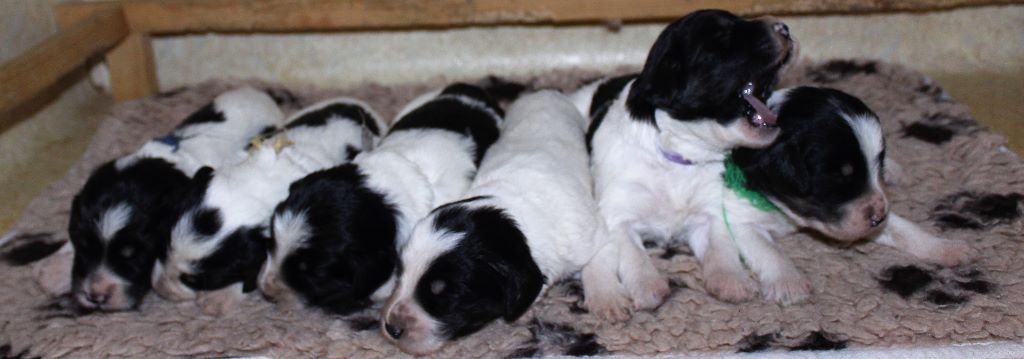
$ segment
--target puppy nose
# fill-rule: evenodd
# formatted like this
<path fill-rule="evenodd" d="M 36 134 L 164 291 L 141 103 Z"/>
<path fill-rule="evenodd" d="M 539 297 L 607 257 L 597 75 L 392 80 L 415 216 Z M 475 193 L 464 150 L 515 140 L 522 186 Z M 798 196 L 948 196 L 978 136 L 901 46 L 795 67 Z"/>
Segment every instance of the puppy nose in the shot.
<path fill-rule="evenodd" d="M 872 228 L 877 227 L 883 223 L 886 220 L 888 212 L 885 204 L 876 204 L 867 207 L 867 217 L 869 221 L 869 224 Z"/>
<path fill-rule="evenodd" d="M 103 293 L 99 293 L 91 291 L 88 291 L 85 296 L 88 301 L 93 304 L 97 305 L 101 305 L 106 303 L 109 299 L 109 295 Z"/>
<path fill-rule="evenodd" d="M 775 31 L 784 37 L 788 39 L 790 39 L 790 32 L 788 27 L 785 23 L 779 22 L 773 25 L 774 32 Z"/>
<path fill-rule="evenodd" d="M 386 332 L 391 338 L 396 340 L 400 338 L 404 332 L 404 330 L 389 323 L 385 323 L 384 326 Z"/>

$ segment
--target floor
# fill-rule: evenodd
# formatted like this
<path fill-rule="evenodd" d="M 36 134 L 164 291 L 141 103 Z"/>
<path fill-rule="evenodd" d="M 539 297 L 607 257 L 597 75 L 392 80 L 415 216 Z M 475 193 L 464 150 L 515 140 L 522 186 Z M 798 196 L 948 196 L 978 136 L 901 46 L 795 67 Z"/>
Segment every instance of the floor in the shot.
<path fill-rule="evenodd" d="M 885 16 L 878 18 L 861 17 L 809 18 L 786 20 L 796 32 L 802 26 L 809 28 L 828 28 L 829 31 L 805 31 L 801 41 L 806 49 L 835 46 L 834 38 L 851 29 L 872 28 L 851 36 L 854 40 L 812 55 L 825 58 L 842 56 L 879 58 L 904 63 L 931 76 L 957 100 L 967 104 L 977 119 L 994 130 L 1008 136 L 1010 149 L 1019 155 L 1024 154 L 1024 59 L 1020 55 L 1024 42 L 1019 39 L 1024 33 L 1024 6 L 1018 6 L 933 14 L 920 18 L 924 26 L 909 37 L 905 32 L 914 25 L 908 25 L 906 18 L 914 15 Z M 111 100 L 100 90 L 83 81 L 67 90 L 53 104 L 21 123 L 0 134 L 0 189 L 0 229 L 0 235 L 18 218 L 22 209 L 52 181 L 59 179 L 89 143 L 90 135 L 113 105 Z M 939 50 L 916 44 L 914 36 L 935 36 L 931 28 L 946 28 L 960 25 L 955 43 Z M 204 71 L 186 63 L 170 63 L 157 59 L 163 76 L 169 76 L 163 71 L 174 71 L 175 66 L 189 72 Z M 174 47 L 185 47 L 180 51 L 191 51 L 188 44 L 171 38 L 166 45 L 156 46 L 158 58 L 162 53 L 173 54 Z M 900 42 L 879 45 L 873 37 L 901 38 Z M 963 25 L 965 19 L 995 19 L 981 25 Z M 482 30 L 460 30 L 468 32 L 446 40 L 455 43 L 458 36 L 477 36 Z M 207 37 L 197 41 L 206 49 L 215 48 Z M 635 57 L 635 51 L 627 55 L 605 58 L 619 61 Z M 923 48 L 918 52 L 901 52 L 905 47 Z M 969 53 L 962 56 L 947 53 L 958 49 Z M 931 54 L 927 60 L 913 61 L 922 54 Z M 163 87 L 178 85 L 166 80 Z M 639 29 L 639 33 L 650 33 L 650 29 Z M 423 34 L 416 34 L 415 39 L 422 41 Z M 1009 16 L 992 16 L 1009 11 Z M 393 34 L 400 42 L 403 34 Z M 508 36 L 520 36 L 519 32 Z"/>

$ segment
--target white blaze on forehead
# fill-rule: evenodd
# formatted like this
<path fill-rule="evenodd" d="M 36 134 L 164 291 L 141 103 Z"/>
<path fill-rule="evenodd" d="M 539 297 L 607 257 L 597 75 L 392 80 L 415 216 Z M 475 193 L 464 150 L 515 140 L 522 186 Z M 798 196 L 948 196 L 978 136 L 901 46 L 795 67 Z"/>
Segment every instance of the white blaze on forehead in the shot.
<path fill-rule="evenodd" d="M 97 224 L 102 242 L 109 242 L 122 229 L 126 226 L 132 214 L 132 208 L 128 204 L 121 203 L 105 211 Z"/>
<path fill-rule="evenodd" d="M 465 235 L 461 233 L 435 230 L 434 222 L 436 217 L 436 213 L 421 220 L 414 228 L 413 233 L 408 243 L 402 250 L 401 256 L 403 269 L 400 286 L 397 292 L 399 296 L 412 295 L 415 285 L 427 270 L 429 265 L 438 257 L 454 248 Z"/>
<path fill-rule="evenodd" d="M 884 140 L 881 128 L 879 122 L 876 118 L 865 115 L 861 115 L 851 116 L 847 114 L 843 114 L 844 120 L 849 124 L 855 135 L 867 163 L 869 178 L 874 189 L 880 190 L 880 186 L 881 164 L 878 160 L 878 156 L 884 149 Z"/>

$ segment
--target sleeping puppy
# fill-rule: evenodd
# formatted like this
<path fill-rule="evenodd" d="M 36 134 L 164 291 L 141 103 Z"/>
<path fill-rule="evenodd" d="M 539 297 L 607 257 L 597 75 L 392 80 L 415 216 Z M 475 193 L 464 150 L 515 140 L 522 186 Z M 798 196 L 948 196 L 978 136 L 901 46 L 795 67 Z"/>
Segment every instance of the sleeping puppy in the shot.
<path fill-rule="evenodd" d="M 437 208 L 417 223 L 407 244 L 402 249 L 398 283 L 383 311 L 382 333 L 405 352 L 423 354 L 438 350 L 448 341 L 474 333 L 495 319 L 514 320 L 523 315 L 547 285 L 579 270 L 590 258 L 595 249 L 593 232 L 604 227 L 599 224 L 593 199 L 584 138 L 585 121 L 565 96 L 552 90 L 524 96 L 512 104 L 502 128 L 502 135 L 487 154 L 471 187 L 463 199 Z"/>
<path fill-rule="evenodd" d="M 405 243 L 412 225 L 439 204 L 456 199 L 468 188 L 483 154 L 497 138 L 503 110 L 481 88 L 463 84 L 453 84 L 444 89 L 423 95 L 404 109 L 379 147 L 356 157 L 352 163 L 313 173 L 291 185 L 288 198 L 276 208 L 272 224 L 274 245 L 260 275 L 259 284 L 262 293 L 276 302 L 296 302 L 337 314 L 346 314 L 364 307 L 390 293 L 393 273 L 398 261 L 396 247 Z"/>
<path fill-rule="evenodd" d="M 164 256 L 172 218 L 176 217 L 178 196 L 187 185 L 191 176 L 202 166 L 217 167 L 244 159 L 244 148 L 251 138 L 268 127 L 273 128 L 281 124 L 283 115 L 274 102 L 267 94 L 251 88 L 241 88 L 220 95 L 212 102 L 192 114 L 169 134 L 151 141 L 134 153 L 106 163 L 95 170 L 73 200 L 70 214 L 69 233 L 74 252 L 72 271 L 72 292 L 78 304 L 85 308 L 112 311 L 136 308 L 145 294 L 150 290 L 150 275 L 157 258 Z"/>
<path fill-rule="evenodd" d="M 249 292 L 256 288 L 256 278 L 266 255 L 270 234 L 269 221 L 275 206 L 287 197 L 289 184 L 312 172 L 347 162 L 360 152 L 371 147 L 380 127 L 379 117 L 362 102 L 345 97 L 317 103 L 293 115 L 283 131 L 261 141 L 255 141 L 249 158 L 238 164 L 214 172 L 211 168 L 201 168 L 192 181 L 187 195 L 181 198 L 185 210 L 174 221 L 166 260 L 157 263 L 153 276 L 153 285 L 158 294 L 171 301 L 194 299 L 205 313 L 215 315 L 228 311 Z"/>
<path fill-rule="evenodd" d="M 591 152 L 591 165 L 599 210 L 607 226 L 610 245 L 617 246 L 603 251 L 584 272 L 584 288 L 588 288 L 587 277 L 596 278 L 587 291 L 587 305 L 591 312 L 610 319 L 626 319 L 630 309 L 649 309 L 658 306 L 669 292 L 666 279 L 660 275 L 642 247 L 644 238 L 667 240 L 687 238 L 691 232 L 709 230 L 708 225 L 716 212 L 705 213 L 709 203 L 720 203 L 720 193 L 705 189 L 720 188 L 723 161 L 731 149 L 741 146 L 760 147 L 768 145 L 778 134 L 773 113 L 763 103 L 783 71 L 796 57 L 797 47 L 785 24 L 771 18 L 746 20 L 724 11 L 705 10 L 692 13 L 670 24 L 656 40 L 640 74 L 608 79 L 583 87 L 572 96 L 577 108 L 592 118 L 587 137 Z M 694 247 L 697 257 L 736 256 L 712 247 Z M 718 282 L 711 289 L 729 297 L 743 295 L 734 292 L 732 283 Z M 705 278 L 715 278 L 731 268 L 706 267 Z"/>
<path fill-rule="evenodd" d="M 760 282 L 761 290 L 767 299 L 783 303 L 799 302 L 810 294 L 810 285 L 803 275 L 772 243 L 774 239 L 790 234 L 801 228 L 811 228 L 835 240 L 846 242 L 867 238 L 897 248 L 923 261 L 949 266 L 967 263 L 976 253 L 964 242 L 938 238 L 911 222 L 890 212 L 884 186 L 885 144 L 878 117 L 860 100 L 838 90 L 808 87 L 776 91 L 767 104 L 778 113 L 781 133 L 774 143 L 763 149 L 736 149 L 733 155 L 734 166 L 728 164 L 726 175 L 734 178 L 726 181 L 734 190 L 727 190 L 722 204 L 714 206 L 726 216 L 715 221 L 732 228 L 730 232 L 707 238 L 724 246 L 734 246 Z M 766 203 L 756 195 L 761 193 L 770 203 Z M 747 273 L 735 273 L 747 279 Z"/>

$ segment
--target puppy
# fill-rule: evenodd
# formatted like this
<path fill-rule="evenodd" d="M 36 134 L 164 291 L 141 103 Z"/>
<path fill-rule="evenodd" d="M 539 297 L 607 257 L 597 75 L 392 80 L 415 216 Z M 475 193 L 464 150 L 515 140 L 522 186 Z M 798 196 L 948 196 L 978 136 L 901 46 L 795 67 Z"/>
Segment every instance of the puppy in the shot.
<path fill-rule="evenodd" d="M 78 304 L 85 308 L 112 311 L 136 308 L 150 288 L 150 275 L 157 258 L 164 256 L 172 218 L 176 217 L 178 197 L 200 166 L 220 167 L 244 158 L 244 149 L 249 140 L 267 127 L 274 128 L 281 124 L 283 115 L 274 102 L 267 94 L 251 88 L 242 88 L 221 94 L 214 101 L 192 114 L 170 133 L 147 143 L 137 152 L 101 165 L 93 172 L 80 192 L 74 197 L 70 213 L 69 233 L 74 252 L 72 271 L 72 291 Z"/>
<path fill-rule="evenodd" d="M 378 148 L 357 157 L 352 163 L 313 173 L 291 185 L 288 198 L 276 208 L 273 220 L 274 245 L 260 275 L 259 286 L 265 295 L 278 302 L 298 302 L 336 314 L 346 314 L 368 306 L 371 300 L 382 299 L 391 291 L 392 276 L 398 261 L 396 248 L 406 241 L 411 226 L 436 206 L 461 196 L 468 187 L 482 155 L 498 137 L 498 126 L 504 113 L 483 89 L 463 84 L 453 84 L 440 91 L 423 95 L 404 109 Z"/>
<path fill-rule="evenodd" d="M 810 285 L 803 275 L 772 243 L 775 238 L 790 234 L 801 228 L 811 228 L 830 238 L 844 242 L 868 238 L 904 251 L 921 260 L 941 265 L 952 266 L 968 262 L 976 253 L 964 242 L 938 238 L 911 222 L 890 212 L 884 188 L 885 144 L 878 117 L 860 100 L 838 90 L 808 87 L 776 91 L 767 104 L 778 113 L 781 133 L 774 143 L 763 149 L 736 149 L 725 175 L 733 177 L 720 205 L 715 206 L 725 218 L 716 218 L 716 223 L 732 229 L 707 238 L 721 246 L 733 246 L 760 282 L 761 291 L 767 299 L 785 304 L 802 301 L 810 294 Z M 757 197 L 763 193 L 770 205 Z M 747 273 L 734 273 L 745 278 Z"/>
<path fill-rule="evenodd" d="M 705 189 L 721 187 L 722 162 L 730 150 L 738 146 L 765 147 L 778 135 L 774 115 L 763 102 L 770 93 L 782 71 L 796 58 L 797 47 L 785 24 L 771 18 L 746 20 L 724 11 L 704 10 L 692 13 L 670 24 L 655 41 L 641 73 L 602 81 L 584 87 L 572 96 L 577 108 L 592 118 L 586 138 L 591 149 L 591 163 L 599 209 L 614 248 L 604 249 L 584 275 L 584 288 L 588 288 L 587 306 L 594 314 L 613 319 L 625 319 L 630 309 L 650 309 L 660 304 L 669 291 L 666 279 L 657 272 L 641 245 L 645 236 L 665 240 L 686 238 L 691 232 L 706 231 L 715 214 L 702 211 L 711 203 L 720 203 L 720 193 Z M 736 256 L 713 247 L 694 247 L 697 257 Z M 727 297 L 744 296 L 729 283 L 711 289 Z M 730 268 L 706 267 L 706 277 L 716 277 Z"/>
<path fill-rule="evenodd" d="M 524 96 L 512 104 L 502 128 L 502 135 L 487 154 L 470 189 L 462 199 L 439 207 L 417 223 L 408 242 L 402 250 L 398 283 L 383 311 L 382 332 L 405 352 L 423 354 L 438 350 L 448 341 L 474 333 L 495 319 L 514 320 L 523 315 L 547 285 L 580 270 L 599 246 L 593 243 L 595 231 L 601 229 L 592 195 L 584 137 L 585 121 L 565 96 L 551 90 Z"/>
<path fill-rule="evenodd" d="M 249 158 L 234 166 L 226 167 L 216 172 L 209 168 L 200 169 L 191 183 L 189 193 L 181 199 L 186 209 L 174 222 L 166 260 L 157 263 L 152 282 L 158 294 L 171 301 L 194 299 L 205 313 L 215 315 L 228 311 L 249 292 L 256 288 L 256 280 L 261 266 L 267 255 L 267 247 L 270 235 L 269 220 L 276 205 L 286 198 L 289 184 L 312 172 L 347 162 L 360 152 L 371 147 L 381 128 L 379 117 L 363 103 L 352 99 L 340 98 L 316 103 L 292 116 L 282 132 L 254 144 Z"/>

